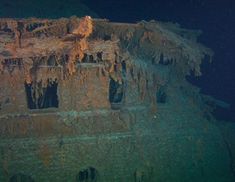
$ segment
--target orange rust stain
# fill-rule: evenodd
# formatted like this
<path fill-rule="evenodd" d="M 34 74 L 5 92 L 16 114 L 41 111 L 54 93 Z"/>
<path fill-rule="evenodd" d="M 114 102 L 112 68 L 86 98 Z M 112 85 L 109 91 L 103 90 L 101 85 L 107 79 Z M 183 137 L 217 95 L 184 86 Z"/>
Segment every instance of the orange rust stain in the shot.
<path fill-rule="evenodd" d="M 40 160 L 42 161 L 44 166 L 47 167 L 49 167 L 50 164 L 52 159 L 51 160 L 52 155 L 52 151 L 51 150 L 47 144 L 43 144 L 43 145 L 39 147 L 39 151 L 38 155 Z"/>
<path fill-rule="evenodd" d="M 75 35 L 77 35 L 77 36 L 86 38 L 89 37 L 93 30 L 93 24 L 92 20 L 90 16 L 85 16 L 81 21 L 78 27 L 77 29 L 76 27 L 75 31 L 74 29 L 72 33 Z"/>
<path fill-rule="evenodd" d="M 84 55 L 84 51 L 88 49 L 88 45 L 87 38 L 89 37 L 93 30 L 93 26 L 91 17 L 87 16 L 86 15 L 81 21 L 78 27 L 71 33 L 81 39 L 75 41 L 73 49 L 70 51 L 69 56 L 68 67 L 69 73 L 70 75 L 74 73 L 76 71 L 76 67 L 75 65 L 78 59 L 81 61 L 83 59 Z"/>

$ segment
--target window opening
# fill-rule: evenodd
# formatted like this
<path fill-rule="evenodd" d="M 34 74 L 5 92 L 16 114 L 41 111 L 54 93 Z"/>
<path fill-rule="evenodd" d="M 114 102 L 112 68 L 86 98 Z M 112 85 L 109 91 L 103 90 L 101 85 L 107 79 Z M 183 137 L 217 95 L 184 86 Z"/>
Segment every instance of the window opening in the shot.
<path fill-rule="evenodd" d="M 54 108 L 58 108 L 59 103 L 58 98 L 57 91 L 58 83 L 55 79 L 55 81 L 49 81 L 49 79 L 47 85 L 43 86 L 42 81 L 38 82 L 33 82 L 29 84 L 25 83 L 25 87 L 27 99 L 28 107 L 30 109 L 35 109 Z"/>
<path fill-rule="evenodd" d="M 109 89 L 109 99 L 110 103 L 120 103 L 122 101 L 123 97 L 123 84 L 118 82 L 118 81 L 113 80 L 115 79 L 110 78 Z"/>
<path fill-rule="evenodd" d="M 89 167 L 89 168 L 79 171 L 78 175 L 76 177 L 76 182 L 96 182 L 98 177 L 98 173 L 96 169 L 92 167 Z"/>
<path fill-rule="evenodd" d="M 9 181 L 12 182 L 34 182 L 34 181 L 31 176 L 26 175 L 22 174 L 16 174 L 12 176 Z"/>

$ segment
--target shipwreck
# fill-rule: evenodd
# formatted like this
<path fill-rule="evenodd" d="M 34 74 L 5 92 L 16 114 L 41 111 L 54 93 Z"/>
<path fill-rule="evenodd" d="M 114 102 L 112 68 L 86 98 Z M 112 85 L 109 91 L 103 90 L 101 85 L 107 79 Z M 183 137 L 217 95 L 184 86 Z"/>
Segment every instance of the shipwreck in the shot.
<path fill-rule="evenodd" d="M 76 17 L 56 19 L 39 19 L 35 18 L 23 19 L 0 19 L 0 181 L 23 181 L 27 182 L 38 181 L 75 181 L 79 182 L 92 181 L 118 182 L 123 181 L 143 182 L 158 181 L 231 181 L 235 179 L 234 143 L 223 135 L 212 114 L 211 100 L 201 94 L 199 89 L 188 82 L 184 76 L 193 74 L 199 77 L 201 73 L 200 66 L 202 61 L 210 61 L 213 53 L 210 49 L 197 42 L 200 31 L 182 29 L 178 24 L 166 23 L 155 21 L 142 21 L 136 24 L 118 23 L 111 22 L 105 19 L 95 19 L 88 16 L 81 18 Z"/>

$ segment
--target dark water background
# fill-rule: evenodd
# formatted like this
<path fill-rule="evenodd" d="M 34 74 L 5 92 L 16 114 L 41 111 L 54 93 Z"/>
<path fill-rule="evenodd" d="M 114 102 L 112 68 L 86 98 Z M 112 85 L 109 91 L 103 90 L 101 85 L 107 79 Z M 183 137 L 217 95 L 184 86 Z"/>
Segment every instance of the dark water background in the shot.
<path fill-rule="evenodd" d="M 28 17 L 32 16 L 54 18 L 64 16 L 68 17 L 72 15 L 83 16 L 87 14 L 109 19 L 112 21 L 125 22 L 136 22 L 142 20 L 149 20 L 154 19 L 162 21 L 167 21 L 176 22 L 189 29 L 201 29 L 203 33 L 199 40 L 210 48 L 212 48 L 215 53 L 212 64 L 206 64 L 208 63 L 202 64 L 203 76 L 196 78 L 189 77 L 189 80 L 201 88 L 202 92 L 206 94 L 211 95 L 218 99 L 225 101 L 231 105 L 230 109 L 223 109 L 219 108 L 214 112 L 218 119 L 225 120 L 235 121 L 235 36 L 235 0 L 137 0 L 79 0 L 23 0 L 0 0 L 0 17 Z"/>

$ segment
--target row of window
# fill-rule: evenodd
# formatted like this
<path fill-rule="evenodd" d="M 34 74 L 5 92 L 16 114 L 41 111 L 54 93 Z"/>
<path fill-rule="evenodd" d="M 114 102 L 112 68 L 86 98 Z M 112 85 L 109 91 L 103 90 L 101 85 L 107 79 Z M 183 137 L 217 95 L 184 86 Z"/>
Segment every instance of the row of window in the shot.
<path fill-rule="evenodd" d="M 47 85 L 47 87 L 42 88 L 41 87 L 41 83 L 40 82 L 35 84 L 29 84 L 25 83 L 25 88 L 27 99 L 28 108 L 31 109 L 35 109 L 54 108 L 58 108 L 59 104 L 59 99 L 57 93 L 58 86 L 58 82 L 54 81 Z M 109 99 L 110 103 L 121 103 L 123 99 L 124 91 L 124 89 L 123 84 L 121 84 L 111 78 L 110 77 L 109 90 Z M 40 94 L 38 94 L 38 88 L 40 88 Z"/>
<path fill-rule="evenodd" d="M 52 82 L 52 83 L 47 86 L 47 87 L 42 89 L 42 92 L 40 96 L 37 95 L 36 90 L 37 85 L 27 84 L 25 82 L 25 89 L 26 91 L 28 108 L 31 109 L 35 109 L 54 108 L 58 108 L 59 104 L 59 99 L 57 94 L 58 82 Z M 109 102 L 114 105 L 122 102 L 124 95 L 124 84 L 121 84 L 111 78 L 110 77 L 109 90 Z M 157 103 L 165 103 L 166 101 L 166 94 L 165 89 L 161 87 L 156 93 Z"/>
<path fill-rule="evenodd" d="M 98 181 L 99 175 L 98 171 L 93 167 L 89 167 L 87 168 L 82 170 L 76 175 L 75 180 L 77 182 L 96 182 Z M 10 178 L 10 182 L 34 182 L 34 179 L 30 176 L 19 173 L 19 174 L 14 175 Z M 141 182 L 146 181 L 146 171 L 138 171 L 136 170 L 133 177 L 134 177 L 134 182 Z"/>
<path fill-rule="evenodd" d="M 79 182 L 96 182 L 98 177 L 98 172 L 95 168 L 91 167 L 88 168 L 80 171 L 79 172 L 76 176 L 76 180 L 74 181 Z M 13 175 L 10 179 L 9 181 L 12 182 L 34 182 L 34 179 L 30 176 L 24 174 L 18 173 L 20 174 Z"/>

